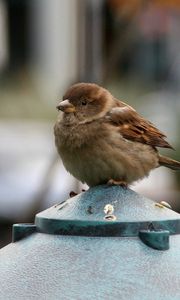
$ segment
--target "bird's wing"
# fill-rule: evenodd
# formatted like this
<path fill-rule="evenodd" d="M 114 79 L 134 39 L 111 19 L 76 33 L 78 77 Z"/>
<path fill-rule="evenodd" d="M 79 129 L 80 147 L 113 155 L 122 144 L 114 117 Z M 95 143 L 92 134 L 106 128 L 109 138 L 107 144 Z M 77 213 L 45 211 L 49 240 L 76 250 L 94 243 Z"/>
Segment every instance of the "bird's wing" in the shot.
<path fill-rule="evenodd" d="M 119 103 L 116 102 L 117 106 L 111 109 L 111 110 L 107 115 L 108 122 L 109 122 L 114 125 L 119 127 L 119 131 L 123 137 L 129 140 L 135 141 L 155 147 L 174 148 L 164 139 L 167 137 L 150 122 L 146 120 L 137 113 L 132 107 L 127 105 L 124 103 L 119 101 Z"/>

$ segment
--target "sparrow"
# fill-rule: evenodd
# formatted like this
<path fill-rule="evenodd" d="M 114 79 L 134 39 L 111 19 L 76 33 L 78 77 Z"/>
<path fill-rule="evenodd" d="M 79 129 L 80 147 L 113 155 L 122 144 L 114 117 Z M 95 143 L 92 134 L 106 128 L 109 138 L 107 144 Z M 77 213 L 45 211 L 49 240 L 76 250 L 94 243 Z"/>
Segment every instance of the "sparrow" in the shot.
<path fill-rule="evenodd" d="M 58 152 L 67 171 L 82 182 L 90 186 L 105 184 L 126 186 L 147 176 L 150 171 L 158 167 L 163 166 L 176 170 L 180 170 L 180 162 L 174 160 L 170 158 L 163 156 L 158 152 L 157 147 L 168 148 L 173 148 L 166 140 L 166 135 L 159 130 L 150 122 L 137 113 L 136 110 L 129 105 L 117 99 L 106 89 L 94 83 L 78 83 L 71 86 L 64 95 L 63 100 L 57 106 L 59 113 L 57 121 L 54 126 L 55 142 Z"/>

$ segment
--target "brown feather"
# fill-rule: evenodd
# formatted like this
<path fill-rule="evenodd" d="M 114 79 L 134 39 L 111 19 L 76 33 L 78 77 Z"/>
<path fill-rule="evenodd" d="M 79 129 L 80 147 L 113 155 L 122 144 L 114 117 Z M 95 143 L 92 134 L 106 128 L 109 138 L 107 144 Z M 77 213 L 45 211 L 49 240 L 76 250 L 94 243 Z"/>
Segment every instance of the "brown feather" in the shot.
<path fill-rule="evenodd" d="M 138 142 L 150 145 L 154 147 L 173 148 L 165 139 L 166 137 L 164 133 L 163 133 L 158 129 L 150 122 L 146 120 L 141 116 L 132 108 L 130 106 L 126 106 L 124 102 L 118 101 L 119 103 L 116 102 L 116 106 L 109 112 L 108 116 L 108 120 L 112 123 L 116 124 L 119 128 L 119 130 L 122 136 L 127 139 Z"/>
<path fill-rule="evenodd" d="M 180 162 L 177 161 L 167 157 L 160 155 L 159 156 L 159 163 L 162 167 L 163 166 L 170 168 L 174 170 L 180 170 Z"/>

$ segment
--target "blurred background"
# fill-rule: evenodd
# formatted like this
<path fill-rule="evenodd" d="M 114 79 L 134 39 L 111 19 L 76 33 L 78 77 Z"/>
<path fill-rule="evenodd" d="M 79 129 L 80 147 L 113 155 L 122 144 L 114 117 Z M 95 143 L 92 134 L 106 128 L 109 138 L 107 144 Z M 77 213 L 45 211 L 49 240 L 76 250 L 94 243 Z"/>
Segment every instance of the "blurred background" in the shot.
<path fill-rule="evenodd" d="M 35 213 L 68 198 L 70 191 L 80 192 L 84 187 L 65 171 L 54 147 L 53 126 L 57 116 L 56 106 L 67 88 L 73 83 L 81 81 L 98 83 L 109 89 L 115 97 L 123 100 L 133 106 L 145 117 L 149 119 L 167 134 L 169 141 L 177 151 L 161 149 L 161 153 L 180 160 L 180 42 L 180 0 L 174 0 L 75 0 L 0 0 L 0 163 L 0 248 L 11 241 L 11 227 L 12 223 L 33 222 Z M 155 201 L 167 201 L 175 211 L 180 211 L 180 173 L 164 168 L 160 168 L 152 172 L 148 178 L 132 186 L 133 189 Z"/>

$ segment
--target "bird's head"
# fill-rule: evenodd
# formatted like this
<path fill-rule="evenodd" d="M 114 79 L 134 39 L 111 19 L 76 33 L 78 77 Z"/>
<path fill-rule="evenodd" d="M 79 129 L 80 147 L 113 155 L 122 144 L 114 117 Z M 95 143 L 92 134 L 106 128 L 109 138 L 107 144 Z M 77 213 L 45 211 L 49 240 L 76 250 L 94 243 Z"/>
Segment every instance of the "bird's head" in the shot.
<path fill-rule="evenodd" d="M 78 83 L 71 86 L 67 91 L 63 97 L 63 101 L 58 104 L 57 109 L 61 111 L 65 114 L 73 114 L 80 122 L 85 123 L 102 117 L 110 110 L 113 105 L 113 98 L 111 94 L 105 89 L 93 83 Z"/>

